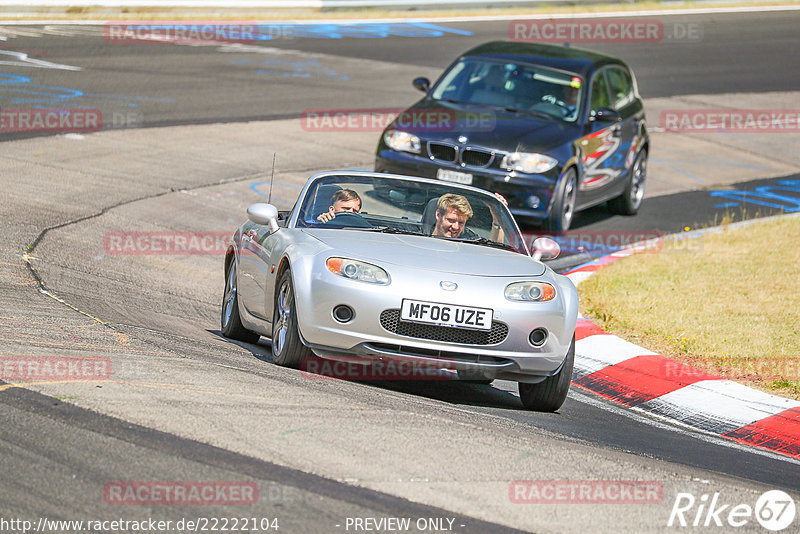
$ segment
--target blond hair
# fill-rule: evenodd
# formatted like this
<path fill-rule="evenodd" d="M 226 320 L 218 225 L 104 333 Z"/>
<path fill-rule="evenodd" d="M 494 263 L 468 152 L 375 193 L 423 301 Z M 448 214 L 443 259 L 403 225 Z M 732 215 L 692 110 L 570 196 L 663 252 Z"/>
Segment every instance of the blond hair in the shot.
<path fill-rule="evenodd" d="M 451 207 L 468 218 L 473 217 L 473 211 L 466 197 L 456 194 L 448 193 L 441 196 L 438 201 L 437 210 L 441 216 L 445 215 Z"/>

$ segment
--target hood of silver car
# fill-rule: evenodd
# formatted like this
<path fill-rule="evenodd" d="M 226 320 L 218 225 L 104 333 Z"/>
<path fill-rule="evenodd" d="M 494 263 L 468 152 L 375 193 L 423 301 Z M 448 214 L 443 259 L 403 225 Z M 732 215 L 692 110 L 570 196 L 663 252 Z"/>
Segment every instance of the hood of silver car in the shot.
<path fill-rule="evenodd" d="M 482 276 L 540 276 L 546 271 L 543 264 L 525 255 L 492 247 L 470 244 L 441 238 L 407 235 L 384 234 L 353 230 L 304 229 L 304 232 L 330 246 L 334 254 L 352 258 L 372 261 L 379 265 L 390 264 L 446 273 Z"/>

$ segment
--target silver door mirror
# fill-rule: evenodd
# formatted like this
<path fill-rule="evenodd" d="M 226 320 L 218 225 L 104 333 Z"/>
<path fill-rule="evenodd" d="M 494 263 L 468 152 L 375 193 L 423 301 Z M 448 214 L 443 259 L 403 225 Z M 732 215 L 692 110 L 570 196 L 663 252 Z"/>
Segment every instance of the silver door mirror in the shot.
<path fill-rule="evenodd" d="M 541 261 L 555 259 L 560 253 L 560 247 L 557 242 L 552 239 L 545 237 L 539 237 L 533 242 L 532 247 L 533 250 L 532 255 L 533 259 Z"/>
<path fill-rule="evenodd" d="M 278 217 L 278 211 L 276 207 L 270 204 L 262 203 L 257 203 L 248 207 L 247 212 L 249 220 L 256 224 L 268 226 L 272 234 L 280 228 L 277 221 Z"/>

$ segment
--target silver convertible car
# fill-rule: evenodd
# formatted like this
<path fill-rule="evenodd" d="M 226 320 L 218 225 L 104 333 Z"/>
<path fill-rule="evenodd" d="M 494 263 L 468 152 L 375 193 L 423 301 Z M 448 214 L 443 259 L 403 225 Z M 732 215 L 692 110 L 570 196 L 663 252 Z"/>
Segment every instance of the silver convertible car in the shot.
<path fill-rule="evenodd" d="M 522 405 L 531 410 L 555 411 L 565 402 L 573 369 L 578 301 L 576 288 L 568 278 L 557 274 L 540 261 L 558 255 L 558 244 L 544 237 L 532 243 L 532 253 L 502 198 L 477 188 L 422 178 L 363 172 L 332 172 L 315 175 L 305 184 L 292 211 L 280 212 L 271 204 L 254 204 L 247 209 L 249 220 L 235 232 L 225 258 L 225 291 L 222 303 L 221 332 L 228 338 L 254 343 L 263 335 L 272 339 L 272 355 L 276 364 L 298 368 L 309 358 L 340 361 L 366 366 L 406 363 L 438 369 L 460 379 L 488 383 L 497 378 L 518 382 Z"/>

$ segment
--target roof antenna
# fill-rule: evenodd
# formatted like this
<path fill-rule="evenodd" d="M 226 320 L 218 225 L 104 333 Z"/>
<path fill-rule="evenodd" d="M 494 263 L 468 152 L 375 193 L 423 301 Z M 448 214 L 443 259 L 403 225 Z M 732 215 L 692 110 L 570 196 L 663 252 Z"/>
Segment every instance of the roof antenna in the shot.
<path fill-rule="evenodd" d="M 269 194 L 268 199 L 268 203 L 271 204 L 272 187 L 273 187 L 274 174 L 275 166 L 276 154 L 275 152 L 273 153 L 272 168 L 270 182 Z"/>

